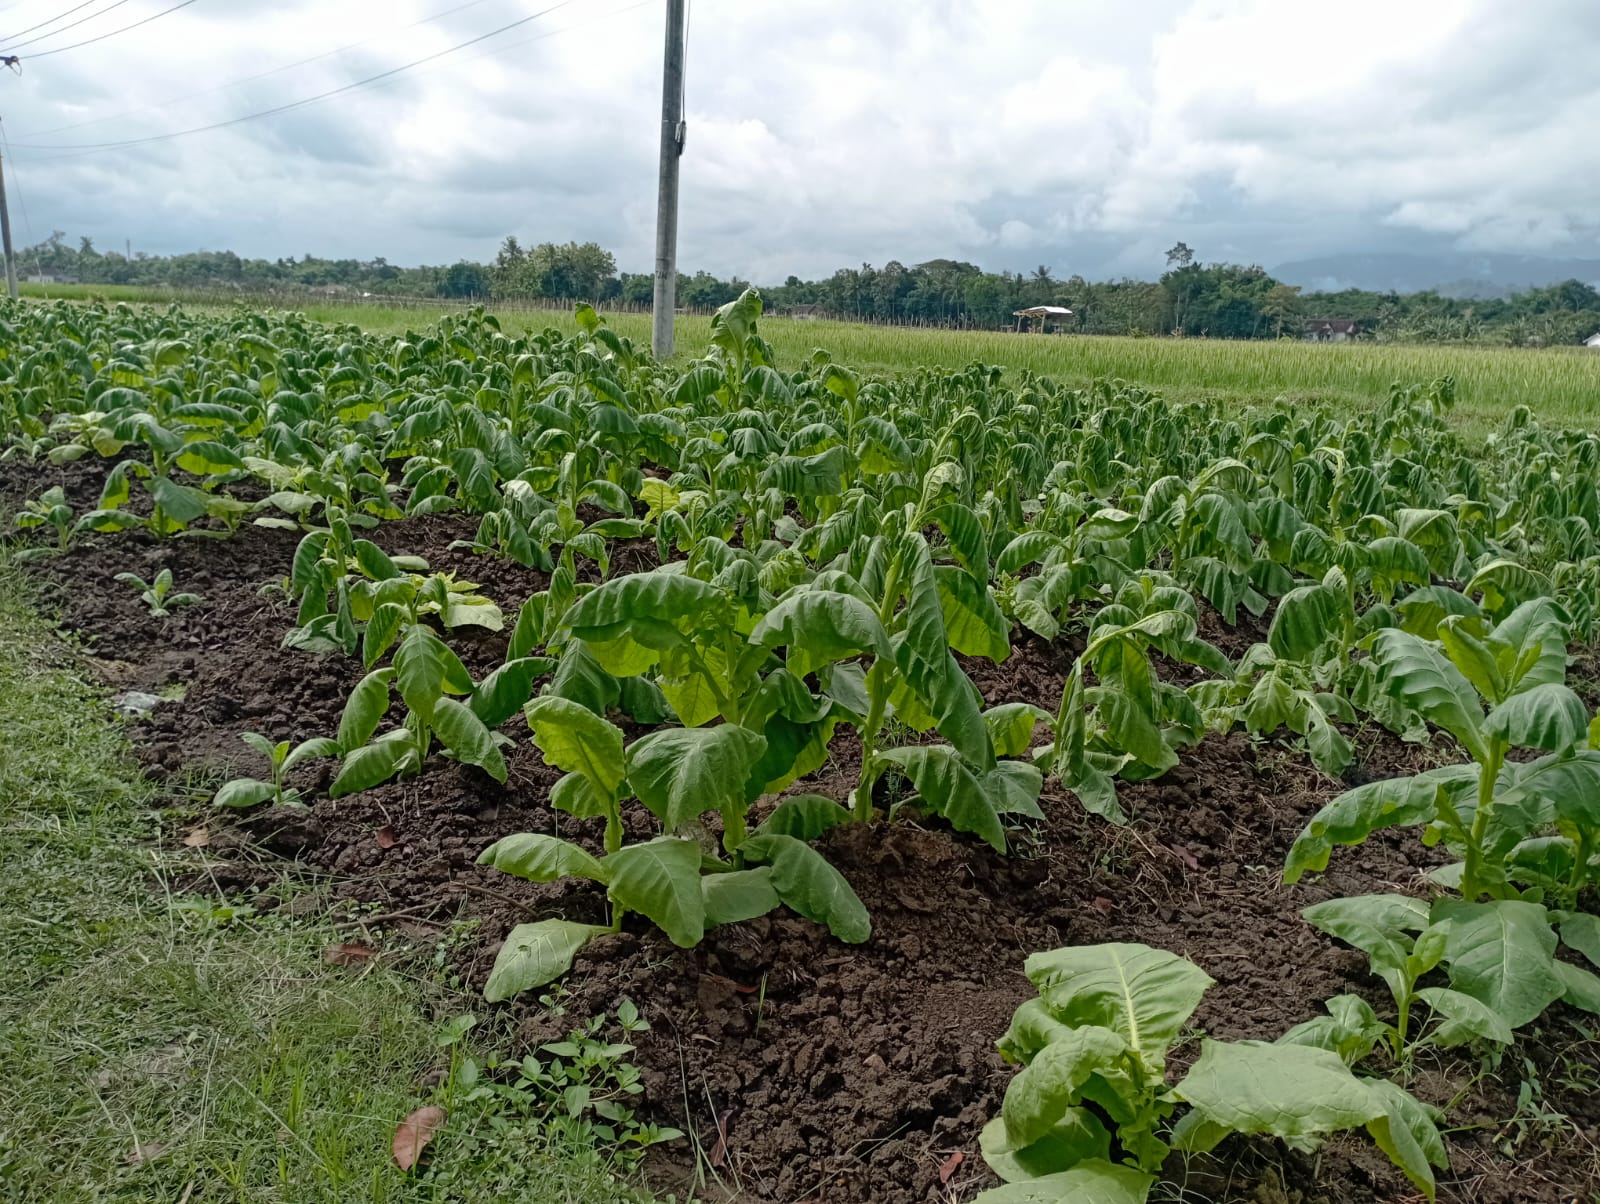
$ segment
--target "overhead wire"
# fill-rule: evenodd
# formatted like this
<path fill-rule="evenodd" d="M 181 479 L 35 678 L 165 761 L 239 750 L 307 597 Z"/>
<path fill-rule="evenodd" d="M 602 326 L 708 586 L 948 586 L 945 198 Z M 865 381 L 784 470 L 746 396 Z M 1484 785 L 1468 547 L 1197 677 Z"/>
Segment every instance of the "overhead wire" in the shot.
<path fill-rule="evenodd" d="M 197 0 L 181 0 L 181 2 L 117 29 L 65 46 L 52 48 L 22 57 L 26 60 L 36 59 L 73 50 L 108 39 L 150 23 L 162 17 L 192 5 Z"/>
<path fill-rule="evenodd" d="M 374 43 L 388 34 L 349 43 L 324 52 L 207 88 L 132 109 L 69 124 L 31 132 L 28 137 L 42 137 L 115 121 L 125 117 L 162 108 L 226 90 L 312 64 Z M 486 0 L 468 0 L 422 18 L 393 32 L 400 33 L 431 23 L 490 1 Z"/>
<path fill-rule="evenodd" d="M 56 36 L 104 15 L 130 1 L 128 0 L 114 0 L 107 7 L 88 14 L 75 21 L 56 29 L 19 42 L 8 43 L 4 48 L 7 53 L 13 53 L 22 48 Z M 53 24 L 52 20 L 42 24 Z"/>
<path fill-rule="evenodd" d="M 558 0 L 555 4 L 452 46 L 371 76 L 307 97 L 263 110 L 208 124 L 139 138 L 99 143 L 59 144 L 16 144 L 24 150 L 85 153 L 147 145 L 226 128 L 291 111 L 380 82 L 469 48 L 531 23 L 571 4 L 575 0 Z"/>
<path fill-rule="evenodd" d="M 19 38 L 44 26 L 53 24 L 89 5 L 98 2 L 98 0 L 81 0 L 81 2 L 66 10 L 46 20 L 7 36 L 4 40 L 9 41 Z"/>

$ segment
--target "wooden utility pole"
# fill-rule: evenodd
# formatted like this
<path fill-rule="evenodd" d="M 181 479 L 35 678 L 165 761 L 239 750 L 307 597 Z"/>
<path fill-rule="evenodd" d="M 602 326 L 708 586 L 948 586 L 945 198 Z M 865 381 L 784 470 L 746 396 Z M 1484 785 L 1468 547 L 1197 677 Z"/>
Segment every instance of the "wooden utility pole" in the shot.
<path fill-rule="evenodd" d="M 8 292 L 10 298 L 14 300 L 18 298 L 18 286 L 12 235 L 5 190 L 3 161 L 0 161 L 0 240 L 3 244 Z"/>
<path fill-rule="evenodd" d="M 684 149 L 685 127 L 683 116 L 686 0 L 667 0 L 655 268 L 653 302 L 652 351 L 657 359 L 669 358 L 673 352 L 676 281 L 676 254 L 680 158 Z"/>

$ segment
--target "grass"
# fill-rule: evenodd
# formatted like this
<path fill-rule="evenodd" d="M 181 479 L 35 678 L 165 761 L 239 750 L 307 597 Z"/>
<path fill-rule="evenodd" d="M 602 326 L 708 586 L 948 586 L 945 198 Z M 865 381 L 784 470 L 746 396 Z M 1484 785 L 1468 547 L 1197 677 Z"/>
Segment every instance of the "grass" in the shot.
<path fill-rule="evenodd" d="M 452 1071 L 466 1047 L 441 1048 L 440 1022 L 463 1009 L 436 962 L 400 951 L 357 968 L 330 967 L 321 954 L 331 942 L 351 939 L 323 917 L 291 918 L 288 905 L 262 915 L 199 895 L 174 895 L 164 886 L 172 835 L 100 699 L 73 675 L 69 653 L 33 613 L 15 573 L 0 563 L 0 944 L 7 958 L 0 984 L 0 1198 L 33 1204 L 138 1201 L 322 1204 L 512 1201 L 589 1204 L 638 1199 L 594 1151 L 557 1143 L 532 1119 L 499 1099 L 475 1102 L 457 1091 Z M 452 1113 L 427 1174 L 405 1175 L 389 1160 L 394 1125 L 416 1107 L 444 1102 Z M 288 879 L 274 893 L 288 898 L 299 887 Z M 446 1080 L 442 1089 L 424 1085 L 427 1075 Z"/>
<path fill-rule="evenodd" d="M 884 327 L 832 321 L 802 322 L 770 317 L 761 330 L 786 366 L 794 366 L 819 346 L 855 369 L 902 372 L 921 366 L 960 368 L 976 360 L 1041 373 L 1078 385 L 1103 377 L 1125 378 L 1182 400 L 1209 397 L 1260 405 L 1284 397 L 1360 410 L 1386 395 L 1391 385 L 1425 383 L 1449 374 L 1457 381 L 1458 413 L 1464 426 L 1480 431 L 1493 426 L 1516 404 L 1528 404 L 1546 423 L 1590 427 L 1600 416 L 1600 352 L 1582 348 L 1519 349 L 1478 346 L 1375 344 L 1318 345 L 1297 341 L 1267 342 L 1086 336 L 1031 336 L 1000 332 Z M 380 333 L 397 334 L 423 326 L 460 307 L 445 303 L 402 307 L 360 302 L 310 302 L 297 306 L 319 321 L 350 322 Z M 507 308 L 501 317 L 506 330 L 554 326 L 570 332 L 577 328 L 565 312 Z M 156 291 L 106 286 L 50 286 L 49 295 L 151 301 L 168 299 Z M 709 342 L 709 318 L 685 316 L 677 321 L 679 357 L 699 355 Z M 649 315 L 619 314 L 609 318 L 614 329 L 640 343 L 649 342 Z"/>

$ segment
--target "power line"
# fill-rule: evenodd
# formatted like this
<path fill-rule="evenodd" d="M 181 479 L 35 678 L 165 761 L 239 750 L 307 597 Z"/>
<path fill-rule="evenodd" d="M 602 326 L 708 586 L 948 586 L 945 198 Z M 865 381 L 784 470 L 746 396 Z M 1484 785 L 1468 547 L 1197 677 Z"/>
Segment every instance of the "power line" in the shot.
<path fill-rule="evenodd" d="M 15 34 L 9 36 L 6 40 L 10 41 L 47 25 L 53 24 L 89 5 L 98 1 L 96 0 L 81 0 L 81 2 L 73 7 L 46 20 L 19 31 Z"/>
<path fill-rule="evenodd" d="M 65 52 L 106 40 L 142 26 L 164 16 L 193 4 L 197 0 L 181 0 L 180 3 L 119 28 L 66 46 L 53 48 L 24 57 L 28 59 L 35 59 Z"/>
<path fill-rule="evenodd" d="M 266 117 L 277 115 L 368 86 L 445 57 L 525 25 L 571 4 L 575 0 L 558 0 L 556 4 L 458 44 L 372 76 L 308 97 L 264 110 L 209 124 L 141 138 L 101 143 L 52 145 L 46 144 L 18 144 L 23 150 L 48 151 L 88 152 L 146 145 L 225 128 Z"/>
<path fill-rule="evenodd" d="M 74 123 L 30 132 L 26 137 L 37 137 L 71 131 L 118 120 L 132 115 L 166 107 L 236 87 L 330 58 L 373 43 L 380 38 L 369 38 L 354 42 L 299 60 L 204 89 L 174 97 L 148 105 Z M 432 14 L 395 31 L 399 33 L 431 23 L 490 1 L 488 0 L 466 0 L 468 1 Z"/>
<path fill-rule="evenodd" d="M 58 35 L 103 15 L 128 2 L 128 0 L 115 0 L 105 8 L 91 13 L 55 30 L 40 34 L 24 41 L 12 43 L 5 48 L 12 53 L 21 48 Z M 69 13 L 64 13 L 42 24 L 52 24 Z M 80 3 L 79 8 L 84 7 Z"/>

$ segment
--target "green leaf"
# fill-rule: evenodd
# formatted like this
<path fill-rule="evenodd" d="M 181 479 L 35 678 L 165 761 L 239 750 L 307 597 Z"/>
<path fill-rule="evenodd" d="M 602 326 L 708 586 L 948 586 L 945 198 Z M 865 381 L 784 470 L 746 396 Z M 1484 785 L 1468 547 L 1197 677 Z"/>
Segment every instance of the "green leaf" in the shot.
<path fill-rule="evenodd" d="M 507 776 L 507 768 L 498 744 L 490 731 L 466 705 L 447 697 L 442 697 L 435 702 L 430 722 L 434 733 L 459 761 L 480 767 L 498 782 L 505 783 Z"/>
<path fill-rule="evenodd" d="M 613 798 L 625 778 L 623 763 L 623 732 L 578 703 L 559 698 L 544 696 L 528 702 L 525 713 L 546 763 L 571 773 L 581 773 L 595 789 L 596 793 L 608 799 Z"/>
<path fill-rule="evenodd" d="M 939 564 L 934 572 L 949 647 L 965 655 L 986 657 L 998 663 L 1010 656 L 1009 624 L 990 591 L 987 580 L 979 580 L 964 568 Z"/>
<path fill-rule="evenodd" d="M 1269 630 L 1267 642 L 1276 655 L 1287 660 L 1308 661 L 1321 646 L 1339 633 L 1347 600 L 1338 592 L 1324 584 L 1295 588 L 1280 599 Z"/>
<path fill-rule="evenodd" d="M 881 760 L 897 767 L 912 783 L 926 809 L 942 816 L 957 830 L 974 833 L 999 852 L 1005 852 L 1006 842 L 1004 829 L 994 805 L 973 769 L 954 748 L 944 745 L 910 746 L 887 750 L 879 754 Z"/>
<path fill-rule="evenodd" d="M 1012 1150 L 1007 1140 L 1004 1117 L 996 1117 L 985 1126 L 980 1135 L 980 1149 L 991 1170 L 1005 1182 L 1021 1182 L 1059 1173 L 1090 1160 L 1109 1160 L 1111 1136 L 1103 1123 L 1086 1107 L 1070 1107 L 1062 1119 L 1037 1141 L 1019 1150 Z"/>
<path fill-rule="evenodd" d="M 575 877 L 605 883 L 608 876 L 603 864 L 578 846 L 551 836 L 533 833 L 520 833 L 504 837 L 489 846 L 477 859 L 477 864 L 490 866 L 517 877 L 536 882 L 550 882 L 565 877 Z"/>
<path fill-rule="evenodd" d="M 752 835 L 740 849 L 746 860 L 769 863 L 772 869 L 771 882 L 782 902 L 800 915 L 826 926 L 834 936 L 847 943 L 858 944 L 867 940 L 871 933 L 870 919 L 864 906 L 846 879 L 813 848 L 791 836 L 768 832 Z"/>
<path fill-rule="evenodd" d="M 303 761 L 316 758 L 337 757 L 341 754 L 341 748 L 336 740 L 324 737 L 319 737 L 306 740 L 291 750 L 283 761 L 282 772 L 286 774 Z"/>
<path fill-rule="evenodd" d="M 155 503 L 167 518 L 181 528 L 205 515 L 211 499 L 204 491 L 179 484 L 165 477 L 156 476 L 146 483 Z"/>
<path fill-rule="evenodd" d="M 788 650 L 786 664 L 791 672 L 802 678 L 821 666 L 865 654 L 888 659 L 891 655 L 889 640 L 876 614 L 856 597 L 831 590 L 806 589 L 789 596 L 768 611 L 749 636 L 750 643 L 759 647 L 784 647 Z"/>
<path fill-rule="evenodd" d="M 362 645 L 362 658 L 364 667 L 371 668 L 391 646 L 409 617 L 407 608 L 397 603 L 387 602 L 376 606 L 365 628 Z"/>
<path fill-rule="evenodd" d="M 1160 1074 L 1166 1049 L 1174 1042 L 1213 980 L 1194 963 L 1167 951 L 1131 943 L 1109 943 L 1090 946 L 1070 947 L 1029 955 L 1024 971 L 1056 1019 L 1075 1026 L 1097 1025 L 1119 1034 L 1150 1074 Z"/>
<path fill-rule="evenodd" d="M 637 798 L 659 818 L 670 832 L 680 830 L 708 810 L 743 812 L 746 802 L 744 788 L 752 770 L 766 749 L 767 741 L 757 733 L 729 723 L 707 728 L 672 728 L 659 730 L 632 743 L 625 752 L 626 776 Z"/>
<path fill-rule="evenodd" d="M 1200 1057 L 1173 1092 L 1201 1112 L 1209 1122 L 1243 1134 L 1268 1134 L 1281 1138 L 1303 1138 L 1363 1126 L 1386 1113 L 1386 1108 L 1335 1054 L 1309 1046 L 1272 1044 L 1258 1041 L 1223 1042 L 1203 1038 Z"/>
<path fill-rule="evenodd" d="M 545 657 L 525 657 L 509 661 L 485 677 L 472 694 L 470 704 L 472 711 L 486 728 L 493 729 L 506 722 L 530 701 L 533 680 L 557 666 L 556 659 Z"/>
<path fill-rule="evenodd" d="M 416 755 L 414 747 L 407 740 L 383 740 L 349 751 L 345 756 L 340 770 L 329 790 L 329 797 L 335 799 L 369 789 L 389 780 L 414 763 Z"/>
<path fill-rule="evenodd" d="M 1098 687 L 1088 693 L 1096 706 L 1096 718 L 1106 726 L 1108 735 L 1117 749 L 1132 755 L 1144 765 L 1157 772 L 1165 771 L 1178 763 L 1177 755 L 1164 739 L 1152 719 L 1133 697 L 1117 688 Z"/>
<path fill-rule="evenodd" d="M 447 670 L 447 656 L 454 657 L 441 640 L 425 627 L 418 624 L 411 627 L 397 649 L 393 659 L 396 683 L 408 709 L 426 719 L 431 717 L 435 704 L 444 694 Z"/>
<path fill-rule="evenodd" d="M 1444 962 L 1448 966 L 1452 987 L 1486 1004 L 1514 1029 L 1532 1021 L 1565 992 L 1565 985 L 1554 970 L 1555 935 L 1543 906 L 1518 900 L 1500 900 L 1484 903 L 1442 898 L 1433 906 L 1434 921 L 1446 934 Z"/>
<path fill-rule="evenodd" d="M 1455 736 L 1480 764 L 1488 759 L 1482 730 L 1482 711 L 1473 687 L 1457 668 L 1433 644 L 1401 630 L 1392 628 L 1379 631 L 1374 638 L 1373 655 L 1380 667 L 1386 692 L 1419 712 L 1427 719 Z"/>
<path fill-rule="evenodd" d="M 815 840 L 833 827 L 850 822 L 851 813 L 832 799 L 817 794 L 800 794 L 783 799 L 772 812 L 754 831 L 758 834 L 766 833 L 790 836 L 805 842 Z"/>
<path fill-rule="evenodd" d="M 367 673 L 357 684 L 348 698 L 343 709 L 336 736 L 337 747 L 348 753 L 368 744 L 388 710 L 390 701 L 389 685 L 395 675 L 394 669 L 384 668 Z"/>
<path fill-rule="evenodd" d="M 1445 1049 L 1479 1039 L 1508 1044 L 1514 1039 L 1511 1028 L 1497 1012 L 1474 997 L 1448 988 L 1431 987 L 1420 989 L 1416 994 L 1431 1006 L 1445 1021 L 1429 1035 L 1428 1042 Z"/>
<path fill-rule="evenodd" d="M 1302 917 L 1315 927 L 1367 953 L 1378 965 L 1395 968 L 1404 967 L 1415 940 L 1413 934 L 1429 927 L 1428 904 L 1422 900 L 1396 894 L 1374 894 L 1334 899 L 1302 909 Z"/>
<path fill-rule="evenodd" d="M 1359 845 L 1371 832 L 1390 827 L 1423 824 L 1435 817 L 1437 793 L 1462 794 L 1476 787 L 1478 772 L 1477 765 L 1454 765 L 1426 771 L 1408 778 L 1388 779 L 1365 784 L 1341 795 L 1320 809 L 1295 841 L 1285 862 L 1284 882 L 1293 884 L 1308 870 L 1325 870 L 1334 845 Z"/>
<path fill-rule="evenodd" d="M 908 686 L 935 717 L 939 732 L 981 772 L 993 768 L 994 752 L 981 716 L 978 693 L 950 654 L 939 594 L 926 542 L 918 532 L 905 538 L 906 604 L 903 614 L 904 628 L 895 648 L 895 657 Z"/>
<path fill-rule="evenodd" d="M 1033 735 L 1038 724 L 1042 722 L 1049 726 L 1053 721 L 1053 716 L 1042 708 L 1028 703 L 1014 702 L 993 707 L 983 713 L 997 757 L 1019 757 L 1027 754 L 1031 748 Z"/>
<path fill-rule="evenodd" d="M 1570 915 L 1561 923 L 1560 934 L 1563 944 L 1583 955 L 1593 964 L 1600 968 L 1600 917 L 1587 913 L 1575 913 Z"/>
<path fill-rule="evenodd" d="M 1448 1170 L 1448 1159 L 1443 1139 L 1428 1108 L 1394 1083 L 1381 1079 L 1365 1080 L 1367 1091 L 1383 1109 L 1384 1113 L 1367 1124 L 1368 1132 L 1383 1151 L 1431 1201 L 1435 1198 L 1435 1180 L 1431 1166 Z"/>
<path fill-rule="evenodd" d="M 1564 754 L 1587 740 L 1589 718 L 1586 708 L 1575 692 L 1564 684 L 1548 683 L 1534 686 L 1524 692 L 1513 695 L 1490 712 L 1484 726 L 1486 735 L 1503 739 L 1515 747 L 1529 747 Z"/>
<path fill-rule="evenodd" d="M 608 896 L 620 906 L 648 917 L 680 948 L 691 948 L 702 940 L 707 920 L 700 882 L 701 851 L 695 842 L 663 836 L 647 843 L 628 846 L 608 856 L 604 864 L 610 876 Z"/>
<path fill-rule="evenodd" d="M 272 782 L 249 779 L 237 779 L 226 783 L 218 790 L 213 799 L 213 804 L 220 807 L 242 808 L 256 805 L 274 797 L 277 791 Z"/>
<path fill-rule="evenodd" d="M 980 1193 L 971 1204 L 1144 1204 L 1157 1177 L 1130 1167 L 1099 1160 L 1081 1162 L 1070 1170 L 1036 1179 L 1015 1182 Z"/>
<path fill-rule="evenodd" d="M 705 907 L 706 928 L 744 921 L 768 914 L 782 903 L 772 883 L 770 867 L 762 867 L 726 873 L 707 874 L 700 880 Z"/>
<path fill-rule="evenodd" d="M 1600 1014 L 1600 977 L 1586 969 L 1566 962 L 1556 961 L 1552 965 L 1564 987 L 1561 999 L 1569 1005 L 1591 1013 Z"/>
<path fill-rule="evenodd" d="M 568 611 L 565 621 L 579 637 L 592 641 L 612 639 L 629 625 L 641 621 L 656 623 L 676 621 L 698 615 L 724 603 L 722 591 L 706 582 L 675 572 L 655 571 L 614 578 L 583 597 Z"/>
<path fill-rule="evenodd" d="M 1057 1034 L 1009 1084 L 1001 1107 L 1007 1148 L 1024 1149 L 1048 1135 L 1082 1099 L 1084 1086 L 1095 1076 L 1114 1081 L 1123 1075 L 1130 1047 L 1126 1039 L 1110 1029 L 1088 1024 Z"/>
<path fill-rule="evenodd" d="M 611 933 L 606 927 L 553 919 L 515 927 L 508 935 L 499 952 L 484 989 L 485 1000 L 498 1003 L 529 989 L 548 984 L 568 971 L 578 951 L 592 939 Z"/>

